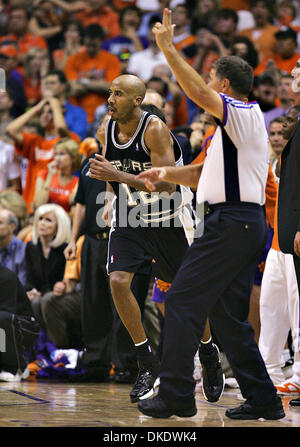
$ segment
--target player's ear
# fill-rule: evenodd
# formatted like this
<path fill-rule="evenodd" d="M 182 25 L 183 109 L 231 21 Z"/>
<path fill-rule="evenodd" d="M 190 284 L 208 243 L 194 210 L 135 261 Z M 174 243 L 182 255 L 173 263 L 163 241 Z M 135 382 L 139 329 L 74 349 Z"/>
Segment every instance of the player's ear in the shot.
<path fill-rule="evenodd" d="M 136 97 L 134 103 L 135 101 L 135 106 L 138 107 L 140 106 L 143 100 L 142 96 L 138 96 Z"/>

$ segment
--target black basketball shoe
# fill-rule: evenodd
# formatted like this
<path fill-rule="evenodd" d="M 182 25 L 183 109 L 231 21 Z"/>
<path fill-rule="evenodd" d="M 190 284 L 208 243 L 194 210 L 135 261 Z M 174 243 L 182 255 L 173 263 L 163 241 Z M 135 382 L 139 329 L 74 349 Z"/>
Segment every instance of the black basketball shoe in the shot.
<path fill-rule="evenodd" d="M 158 375 L 158 364 L 154 359 L 152 365 L 140 365 L 139 373 L 132 389 L 130 393 L 130 398 L 132 403 L 134 403 L 147 398 L 151 397 L 154 393 L 159 380 L 157 377 Z"/>
<path fill-rule="evenodd" d="M 225 377 L 222 370 L 219 355 L 219 350 L 217 346 L 213 344 L 214 351 L 209 355 L 203 354 L 199 349 L 198 352 L 199 356 L 202 367 L 202 382 L 203 394 L 206 400 L 210 402 L 215 402 L 219 400 L 223 392 L 225 384 Z"/>

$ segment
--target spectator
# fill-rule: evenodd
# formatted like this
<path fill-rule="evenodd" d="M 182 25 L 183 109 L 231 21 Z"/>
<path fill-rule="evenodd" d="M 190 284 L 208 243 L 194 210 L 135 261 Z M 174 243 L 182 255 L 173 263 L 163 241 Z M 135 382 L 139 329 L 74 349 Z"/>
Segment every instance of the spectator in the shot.
<path fill-rule="evenodd" d="M 265 72 L 255 80 L 254 85 L 253 93 L 256 100 L 260 106 L 262 112 L 267 112 L 272 109 L 276 107 L 276 97 L 277 85 L 276 80 L 273 75 L 267 72 Z"/>
<path fill-rule="evenodd" d="M 289 253 L 281 252 L 278 240 L 277 211 L 274 218 L 275 231 L 272 246 L 267 258 L 262 284 L 260 308 L 261 316 L 261 333 L 259 341 L 259 347 L 263 357 L 269 374 L 280 394 L 289 394 L 300 393 L 300 367 L 299 344 L 299 296 L 293 256 Z M 294 351 L 294 355 L 293 378 L 286 378 L 282 369 L 284 362 L 282 358 L 283 351 L 290 329 L 292 334 Z M 293 108 L 287 114 L 285 118 L 282 131 L 285 141 L 288 141 L 298 121 L 299 110 Z M 276 330 L 274 330 L 274 321 L 277 320 Z M 277 192 L 277 205 L 278 203 L 278 190 Z"/>
<path fill-rule="evenodd" d="M 5 352 L 1 352 L 0 361 L 0 380 L 10 382 L 19 382 L 29 376 L 29 370 L 26 368 L 29 361 L 27 354 L 32 347 L 39 334 L 40 329 L 38 324 L 34 318 L 30 304 L 24 288 L 18 278 L 16 274 L 4 266 L 0 265 L 0 286 L 1 290 L 0 305 L 0 329 L 5 331 Z"/>
<path fill-rule="evenodd" d="M 292 75 L 286 74 L 281 76 L 277 88 L 277 99 L 279 103 L 277 107 L 269 111 L 264 113 L 264 117 L 266 125 L 267 130 L 269 130 L 270 122 L 276 117 L 286 114 L 289 109 L 291 105 L 291 102 L 289 98 L 289 91 L 291 87 L 292 81 Z"/>
<path fill-rule="evenodd" d="M 78 177 L 74 175 L 74 172 L 78 170 L 80 166 L 80 157 L 78 152 L 79 144 L 70 138 L 65 138 L 58 141 L 54 147 L 54 160 L 48 164 L 47 168 L 41 171 L 38 175 L 35 186 L 34 209 L 45 203 L 56 203 L 62 207 L 68 213 L 70 213 L 76 193 L 78 184 Z"/>
<path fill-rule="evenodd" d="M 268 56 L 264 58 L 255 70 L 255 75 L 259 75 L 264 71 L 272 69 L 276 69 L 283 73 L 289 74 L 291 72 L 300 56 L 300 55 L 297 51 L 297 33 L 291 28 L 285 28 L 287 29 L 282 29 L 275 33 L 274 35 L 276 39 L 276 48 L 275 52 L 272 56 Z"/>
<path fill-rule="evenodd" d="M 74 18 L 82 24 L 83 28 L 93 24 L 96 24 L 102 27 L 104 31 L 104 39 L 112 38 L 120 34 L 119 18 L 119 14 L 111 9 L 111 7 L 107 5 L 107 0 L 89 0 L 69 2 L 61 0 L 50 0 L 55 4 L 67 12 L 72 13 L 76 13 Z"/>
<path fill-rule="evenodd" d="M 228 52 L 218 36 L 211 32 L 208 28 L 206 24 L 199 23 L 194 26 L 192 30 L 195 37 L 195 41 L 193 45 L 187 47 L 183 50 L 183 54 L 187 60 L 193 67 L 196 71 L 206 78 L 207 78 L 213 63 L 217 59 L 221 56 L 224 56 L 228 54 Z"/>
<path fill-rule="evenodd" d="M 69 349 L 74 348 L 81 348 L 81 297 L 80 290 L 81 268 L 81 251 L 84 238 L 84 234 L 77 240 L 76 247 L 76 255 L 75 259 L 67 260 L 66 262 L 63 280 L 55 283 L 52 291 L 46 293 L 41 301 L 41 311 L 47 334 L 50 340 L 59 348 Z"/>
<path fill-rule="evenodd" d="M 32 306 L 34 315 L 44 330 L 45 326 L 41 312 L 41 303 L 46 293 L 53 290 L 55 284 L 63 279 L 65 267 L 65 258 L 63 252 L 69 242 L 71 233 L 71 222 L 69 217 L 62 207 L 56 204 L 46 204 L 41 206 L 35 211 L 33 224 L 32 241 L 27 242 L 26 251 L 26 265 L 27 275 L 26 290 Z"/>
<path fill-rule="evenodd" d="M 120 23 L 121 33 L 117 36 L 111 39 L 104 41 L 102 48 L 107 51 L 117 56 L 122 60 L 128 60 L 133 53 L 144 50 L 148 45 L 148 39 L 144 37 L 139 37 L 137 33 L 141 20 L 142 12 L 137 6 L 133 5 L 124 8 L 120 13 Z"/>
<path fill-rule="evenodd" d="M 170 102 L 174 108 L 174 127 L 188 124 L 189 118 L 189 114 L 187 97 L 186 97 L 177 83 L 172 77 L 172 73 L 168 65 L 157 65 L 153 70 L 152 79 L 159 78 L 163 80 L 167 85 L 168 89 L 168 93 L 166 97 L 166 102 Z M 164 92 L 159 89 L 158 90 L 161 94 Z M 151 79 L 147 82 L 151 84 Z M 157 90 L 156 88 L 153 89 Z"/>
<path fill-rule="evenodd" d="M 121 69 L 119 59 L 115 56 L 101 49 L 101 47 L 104 37 L 103 29 L 99 25 L 93 24 L 85 28 L 84 33 L 84 41 L 85 49 L 73 55 L 67 60 L 65 67 L 65 73 L 68 80 L 70 82 L 71 90 L 70 94 L 72 98 L 71 102 L 84 108 L 87 114 L 88 122 L 92 123 L 95 111 L 97 107 L 105 102 L 109 87 L 111 81 L 121 73 Z"/>
<path fill-rule="evenodd" d="M 161 20 L 164 8 L 168 8 L 170 5 L 170 0 L 158 0 L 158 8 L 156 11 L 152 9 L 151 11 L 145 10 L 141 5 L 140 8 L 145 11 L 144 12 L 142 16 L 141 23 L 137 33 L 138 35 L 143 37 L 146 38 L 148 37 L 149 31 L 151 31 L 152 25 L 154 23 Z"/>
<path fill-rule="evenodd" d="M 250 9 L 253 15 L 255 22 L 255 26 L 251 28 L 245 29 L 239 32 L 240 35 L 248 37 L 254 44 L 259 56 L 259 61 L 261 61 L 267 57 L 271 57 L 276 51 L 276 40 L 274 34 L 279 31 L 279 27 L 272 24 L 271 22 L 273 18 L 273 6 L 271 0 L 251 0 L 251 5 Z"/>
<path fill-rule="evenodd" d="M 17 46 L 18 54 L 18 60 L 20 65 L 23 65 L 24 60 L 28 52 L 31 48 L 36 47 L 44 49 L 47 49 L 47 43 L 43 37 L 37 36 L 30 33 L 28 28 L 29 20 L 29 13 L 26 7 L 21 6 L 18 6 L 11 8 L 8 18 L 7 29 L 10 33 L 0 37 L 0 42 L 16 42 Z"/>
<path fill-rule="evenodd" d="M 25 184 L 22 195 L 27 204 L 29 213 L 32 213 L 36 178 L 39 170 L 45 168 L 49 162 L 53 160 L 53 147 L 62 137 L 69 136 L 77 141 L 79 140 L 78 136 L 69 131 L 65 122 L 60 103 L 58 99 L 53 97 L 49 99 L 44 99 L 25 113 L 10 123 L 7 128 L 7 133 L 14 141 L 17 154 L 28 159 L 28 164 L 27 168 Z M 44 135 L 25 133 L 22 129 L 35 115 L 39 115 L 41 128 L 43 129 Z"/>
<path fill-rule="evenodd" d="M 192 24 L 192 28 L 195 24 L 200 23 L 205 23 L 211 29 L 214 24 L 216 19 L 216 15 L 219 9 L 220 5 L 218 0 L 197 0 L 195 8 L 193 12 Z"/>
<path fill-rule="evenodd" d="M 29 216 L 27 207 L 26 203 L 22 197 L 18 192 L 11 190 L 6 190 L 1 192 L 0 193 L 0 209 L 6 209 L 12 211 L 17 217 L 18 221 L 18 225 L 16 229 L 18 233 L 18 238 L 23 239 L 19 236 L 20 232 L 27 228 L 29 226 L 31 230 L 29 223 Z"/>
<path fill-rule="evenodd" d="M 51 53 L 59 47 L 63 37 L 62 34 L 62 14 L 59 14 L 59 11 L 55 10 L 54 6 L 52 2 L 47 0 L 33 0 L 33 12 L 28 24 L 28 30 L 34 35 L 39 36 L 45 39 L 50 52 Z"/>
<path fill-rule="evenodd" d="M 257 67 L 259 60 L 257 51 L 254 46 L 251 40 L 245 36 L 237 36 L 233 39 L 231 47 L 231 54 L 242 58 L 248 62 L 253 69 Z"/>
<path fill-rule="evenodd" d="M 68 129 L 78 135 L 82 139 L 86 138 L 88 133 L 88 126 L 87 115 L 85 111 L 82 107 L 71 104 L 69 97 L 70 87 L 64 73 L 59 70 L 52 70 L 47 73 L 43 80 L 42 94 L 44 98 L 50 97 L 52 96 L 58 98 L 64 111 L 64 116 Z"/>
<path fill-rule="evenodd" d="M 235 10 L 227 8 L 223 8 L 225 9 L 220 9 L 217 13 L 216 17 L 216 21 L 213 27 L 213 31 L 218 35 L 224 45 L 228 50 L 232 44 L 237 33 L 237 27 L 239 19 L 237 12 Z"/>
<path fill-rule="evenodd" d="M 79 52 L 83 49 L 82 43 L 83 31 L 81 24 L 75 20 L 70 20 L 65 24 L 64 31 L 64 44 L 63 48 L 56 49 L 52 52 L 52 56 L 55 69 L 60 70 L 64 70 L 65 64 L 68 58 L 72 55 Z"/>
<path fill-rule="evenodd" d="M 30 107 L 36 104 L 40 101 L 42 97 L 41 86 L 41 82 L 42 78 L 48 71 L 50 63 L 48 52 L 39 48 L 33 48 L 28 51 L 24 63 L 24 78 L 23 78 L 25 94 L 27 99 L 28 106 Z"/>
<path fill-rule="evenodd" d="M 26 108 L 27 104 L 24 88 L 22 84 L 22 79 L 19 73 L 14 70 L 17 64 L 17 51 L 14 45 L 6 45 L 0 42 L 0 68 L 5 70 L 6 78 L 6 90 L 9 91 L 10 98 L 12 102 L 10 110 L 10 115 L 15 118 L 24 113 Z"/>
<path fill-rule="evenodd" d="M 280 116 L 273 119 L 270 124 L 269 129 L 269 135 L 271 148 L 270 163 L 274 177 L 277 183 L 279 183 L 280 171 L 280 157 L 283 149 L 287 141 L 283 137 L 283 124 L 285 121 L 285 117 Z"/>
<path fill-rule="evenodd" d="M 15 214 L 11 211 L 7 209 L 0 209 L 0 264 L 3 266 L 8 268 L 16 274 L 20 282 L 25 286 L 26 280 L 26 269 L 25 254 L 26 244 L 15 236 L 15 232 L 18 227 L 18 220 Z"/>
<path fill-rule="evenodd" d="M 178 51 L 182 51 L 186 47 L 192 45 L 195 41 L 195 36 L 191 34 L 190 21 L 188 8 L 186 4 L 182 3 L 178 5 L 173 9 L 173 21 L 175 25 L 174 32 L 173 41 L 175 46 Z"/>
<path fill-rule="evenodd" d="M 157 17 L 155 15 L 150 21 L 149 26 L 148 39 L 149 43 L 149 47 L 142 51 L 132 54 L 129 60 L 128 67 L 128 73 L 133 74 L 141 78 L 145 83 L 149 80 L 152 75 L 155 66 L 163 64 L 168 64 L 165 57 L 156 44 L 155 37 L 152 32 L 152 25 L 157 21 Z"/>
<path fill-rule="evenodd" d="M 278 3 L 277 2 L 276 23 L 277 24 L 281 26 L 293 28 L 298 34 L 300 30 L 299 22 L 298 24 L 296 20 L 297 12 L 297 8 L 293 1 L 287 0 L 283 0 Z M 297 38 L 298 46 L 298 52 L 300 49 L 300 40 L 299 33 Z"/>

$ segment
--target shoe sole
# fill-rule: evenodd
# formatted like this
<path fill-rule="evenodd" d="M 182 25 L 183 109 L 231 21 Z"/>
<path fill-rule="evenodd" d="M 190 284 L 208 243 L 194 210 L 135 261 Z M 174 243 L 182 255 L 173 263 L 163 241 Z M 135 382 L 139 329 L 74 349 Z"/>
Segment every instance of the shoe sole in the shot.
<path fill-rule="evenodd" d="M 154 395 L 157 391 L 157 387 L 158 388 L 160 384 L 160 380 L 161 379 L 157 378 L 154 383 L 153 388 L 147 393 L 140 397 L 133 397 L 135 398 L 130 397 L 131 401 L 131 403 L 135 403 L 149 398 Z"/>
<path fill-rule="evenodd" d="M 225 412 L 226 417 L 231 418 L 229 419 L 242 420 L 276 420 L 281 419 L 285 417 L 285 414 L 283 410 L 279 415 L 260 416 L 254 417 L 256 416 L 246 416 L 248 415 L 235 416 L 229 415 Z"/>
<path fill-rule="evenodd" d="M 203 385 L 202 386 L 202 392 L 204 397 L 206 401 L 211 402 L 211 403 L 216 402 L 221 398 L 224 391 L 225 385 L 225 376 L 223 373 L 223 387 L 219 397 L 216 399 L 208 399 L 205 393 Z"/>
<path fill-rule="evenodd" d="M 140 411 L 144 414 L 151 417 L 156 418 L 161 418 L 165 419 L 170 417 L 174 415 L 180 417 L 192 417 L 197 414 L 197 408 L 190 409 L 184 410 L 179 410 L 175 412 L 173 411 L 168 411 L 160 413 L 159 415 L 154 412 L 149 411 L 139 408 Z"/>

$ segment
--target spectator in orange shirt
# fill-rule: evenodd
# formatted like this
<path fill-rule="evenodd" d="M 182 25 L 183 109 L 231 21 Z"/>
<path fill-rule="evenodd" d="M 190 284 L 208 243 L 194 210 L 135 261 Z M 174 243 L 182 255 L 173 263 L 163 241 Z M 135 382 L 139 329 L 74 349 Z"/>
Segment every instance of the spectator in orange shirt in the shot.
<path fill-rule="evenodd" d="M 273 56 L 264 58 L 255 70 L 253 74 L 258 75 L 272 67 L 277 69 L 284 73 L 290 73 L 295 66 L 300 55 L 297 51 L 297 33 L 291 28 L 285 28 L 287 29 L 282 29 L 275 34 L 276 42 L 276 51 Z"/>
<path fill-rule="evenodd" d="M 7 26 L 6 28 L 9 33 L 4 35 L 0 37 L 0 42 L 16 42 L 18 46 L 18 58 L 20 65 L 22 65 L 26 56 L 26 55 L 31 48 L 36 47 L 44 49 L 47 49 L 47 43 L 43 37 L 37 36 L 29 32 L 28 26 L 29 24 L 29 13 L 26 7 L 16 6 L 11 9 L 8 18 Z"/>
<path fill-rule="evenodd" d="M 92 24 L 98 24 L 103 28 L 105 35 L 105 39 L 112 38 L 120 34 L 119 14 L 109 6 L 107 0 L 87 0 L 70 2 L 62 0 L 52 0 L 50 1 L 68 13 L 76 13 L 74 18 L 81 23 L 84 28 Z"/>
<path fill-rule="evenodd" d="M 175 46 L 178 51 L 182 51 L 184 48 L 193 44 L 195 40 L 195 36 L 191 34 L 190 25 L 189 13 L 187 5 L 182 3 L 176 6 L 173 11 L 173 23 L 175 24 L 173 40 Z"/>
<path fill-rule="evenodd" d="M 70 20 L 65 24 L 64 31 L 64 47 L 54 50 L 52 54 L 53 62 L 56 69 L 60 70 L 64 70 L 65 64 L 68 58 L 72 55 L 82 50 L 83 48 L 81 41 L 82 41 L 83 30 L 81 25 L 78 21 L 74 20 Z"/>
<path fill-rule="evenodd" d="M 42 99 L 41 83 L 42 77 L 45 76 L 49 69 L 50 61 L 47 51 L 39 48 L 33 48 L 29 50 L 26 56 L 24 64 L 24 68 L 23 83 L 28 106 L 32 107 L 31 106 L 38 103 Z"/>
<path fill-rule="evenodd" d="M 193 27 L 193 33 L 195 36 L 195 40 L 194 44 L 188 47 L 184 48 L 183 53 L 189 64 L 198 72 L 206 79 L 213 64 L 219 57 L 228 55 L 228 51 L 223 44 L 219 37 L 215 34 L 211 32 L 207 25 L 199 23 Z"/>
<path fill-rule="evenodd" d="M 65 209 L 66 212 L 70 213 L 74 200 L 77 189 L 79 178 L 73 174 L 79 169 L 81 159 L 79 153 L 79 144 L 74 140 L 70 138 L 63 138 L 56 143 L 54 147 L 54 160 L 48 164 L 46 169 L 41 170 L 36 181 L 34 201 L 34 209 L 45 203 L 56 203 Z"/>
<path fill-rule="evenodd" d="M 7 134 L 12 138 L 15 143 L 15 147 L 17 154 L 28 159 L 28 163 L 25 183 L 22 195 L 27 205 L 29 213 L 33 213 L 33 205 L 36 179 L 39 171 L 47 166 L 49 162 L 53 160 L 53 146 L 63 137 L 69 136 L 79 142 L 79 137 L 75 134 L 69 132 L 65 122 L 63 113 L 60 102 L 57 98 L 50 98 L 44 99 L 25 113 L 10 123 L 7 127 Z M 35 115 L 40 115 L 40 125 L 44 132 L 43 136 L 36 134 L 29 134 L 21 130 Z"/>
<path fill-rule="evenodd" d="M 272 24 L 271 22 L 273 18 L 273 4 L 272 0 L 251 0 L 251 11 L 253 15 L 255 22 L 255 27 L 242 30 L 239 34 L 247 37 L 252 41 L 256 48 L 258 52 L 260 61 L 267 57 L 272 56 L 276 49 L 276 40 L 274 35 L 279 29 L 279 27 Z"/>
<path fill-rule="evenodd" d="M 105 103 L 109 87 L 113 79 L 121 74 L 120 60 L 117 57 L 101 49 L 104 36 L 103 30 L 100 25 L 93 24 L 85 28 L 84 33 L 84 42 L 85 48 L 81 51 L 71 56 L 67 61 L 65 67 L 65 73 L 67 78 L 70 83 L 71 90 L 70 95 L 73 103 L 82 107 L 86 110 L 89 123 L 92 123 L 95 111 L 98 106 Z"/>

